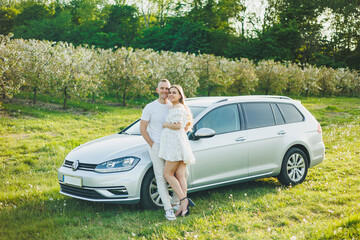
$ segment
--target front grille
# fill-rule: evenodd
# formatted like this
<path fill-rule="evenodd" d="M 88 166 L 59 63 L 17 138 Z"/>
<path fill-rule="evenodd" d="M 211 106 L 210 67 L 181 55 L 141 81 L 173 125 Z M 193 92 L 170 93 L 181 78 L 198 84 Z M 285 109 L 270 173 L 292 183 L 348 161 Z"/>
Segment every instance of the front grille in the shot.
<path fill-rule="evenodd" d="M 95 167 L 96 169 L 97 164 L 93 164 L 81 163 L 80 161 L 79 165 L 78 170 L 93 171 L 94 171 Z M 65 167 L 72 168 L 73 161 L 65 160 L 65 163 L 62 165 Z"/>
<path fill-rule="evenodd" d="M 106 198 L 94 190 L 89 189 L 79 188 L 62 184 L 60 184 L 61 190 L 62 192 L 73 195 L 86 198 L 95 199 L 106 199 Z"/>
<path fill-rule="evenodd" d="M 92 199 L 111 199 L 113 198 L 108 198 L 100 194 L 96 191 L 92 189 L 80 188 L 72 186 L 67 185 L 60 183 L 61 191 L 65 193 L 80 197 L 82 197 Z M 128 190 L 124 187 L 115 187 L 117 188 L 113 188 L 107 189 L 107 190 L 115 195 L 117 195 L 116 198 L 127 198 L 128 194 Z"/>

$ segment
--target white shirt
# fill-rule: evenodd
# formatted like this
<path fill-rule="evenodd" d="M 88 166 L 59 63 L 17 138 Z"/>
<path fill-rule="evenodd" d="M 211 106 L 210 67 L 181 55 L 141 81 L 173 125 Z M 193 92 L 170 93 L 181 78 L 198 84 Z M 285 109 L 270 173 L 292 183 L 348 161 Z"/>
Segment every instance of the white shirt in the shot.
<path fill-rule="evenodd" d="M 159 103 L 158 99 L 154 101 L 146 105 L 146 106 L 143 110 L 142 114 L 141 119 L 149 122 L 147 129 L 147 131 L 149 135 L 153 142 L 158 143 L 160 142 L 160 137 L 162 129 L 162 124 L 164 123 L 169 110 L 173 107 L 170 101 L 169 102 L 168 100 L 166 104 Z"/>

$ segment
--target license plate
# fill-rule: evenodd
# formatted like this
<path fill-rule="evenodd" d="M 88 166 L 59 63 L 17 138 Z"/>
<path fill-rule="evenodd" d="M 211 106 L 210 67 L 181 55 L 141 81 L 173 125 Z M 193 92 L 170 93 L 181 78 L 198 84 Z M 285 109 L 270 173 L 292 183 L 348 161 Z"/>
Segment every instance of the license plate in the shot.
<path fill-rule="evenodd" d="M 63 175 L 63 181 L 64 183 L 77 186 L 82 187 L 82 178 L 80 177 L 76 177 L 65 175 Z"/>

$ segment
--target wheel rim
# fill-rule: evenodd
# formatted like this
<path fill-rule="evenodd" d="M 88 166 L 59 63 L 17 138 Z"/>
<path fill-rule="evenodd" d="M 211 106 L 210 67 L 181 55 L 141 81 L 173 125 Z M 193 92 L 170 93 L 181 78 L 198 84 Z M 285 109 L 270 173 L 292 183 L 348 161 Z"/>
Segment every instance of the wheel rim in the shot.
<path fill-rule="evenodd" d="M 154 177 L 151 182 L 149 186 L 149 192 L 152 202 L 156 205 L 160 207 L 164 206 L 163 205 L 163 204 L 160 197 L 157 185 L 156 178 Z M 170 197 L 173 195 L 173 191 L 169 184 L 168 185 L 168 189 Z"/>
<path fill-rule="evenodd" d="M 293 153 L 289 158 L 287 162 L 287 173 L 291 181 L 296 182 L 300 181 L 304 176 L 306 168 L 305 160 L 304 159 L 302 155 L 298 153 Z"/>

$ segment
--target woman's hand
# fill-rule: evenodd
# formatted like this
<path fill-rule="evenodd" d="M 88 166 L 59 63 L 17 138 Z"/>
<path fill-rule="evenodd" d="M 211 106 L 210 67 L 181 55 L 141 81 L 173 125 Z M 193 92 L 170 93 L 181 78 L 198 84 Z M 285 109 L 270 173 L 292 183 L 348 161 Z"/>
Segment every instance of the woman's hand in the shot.
<path fill-rule="evenodd" d="M 164 128 L 168 128 L 174 130 L 180 130 L 181 128 L 182 123 L 178 122 L 180 123 L 170 123 L 164 122 L 162 126 Z"/>

